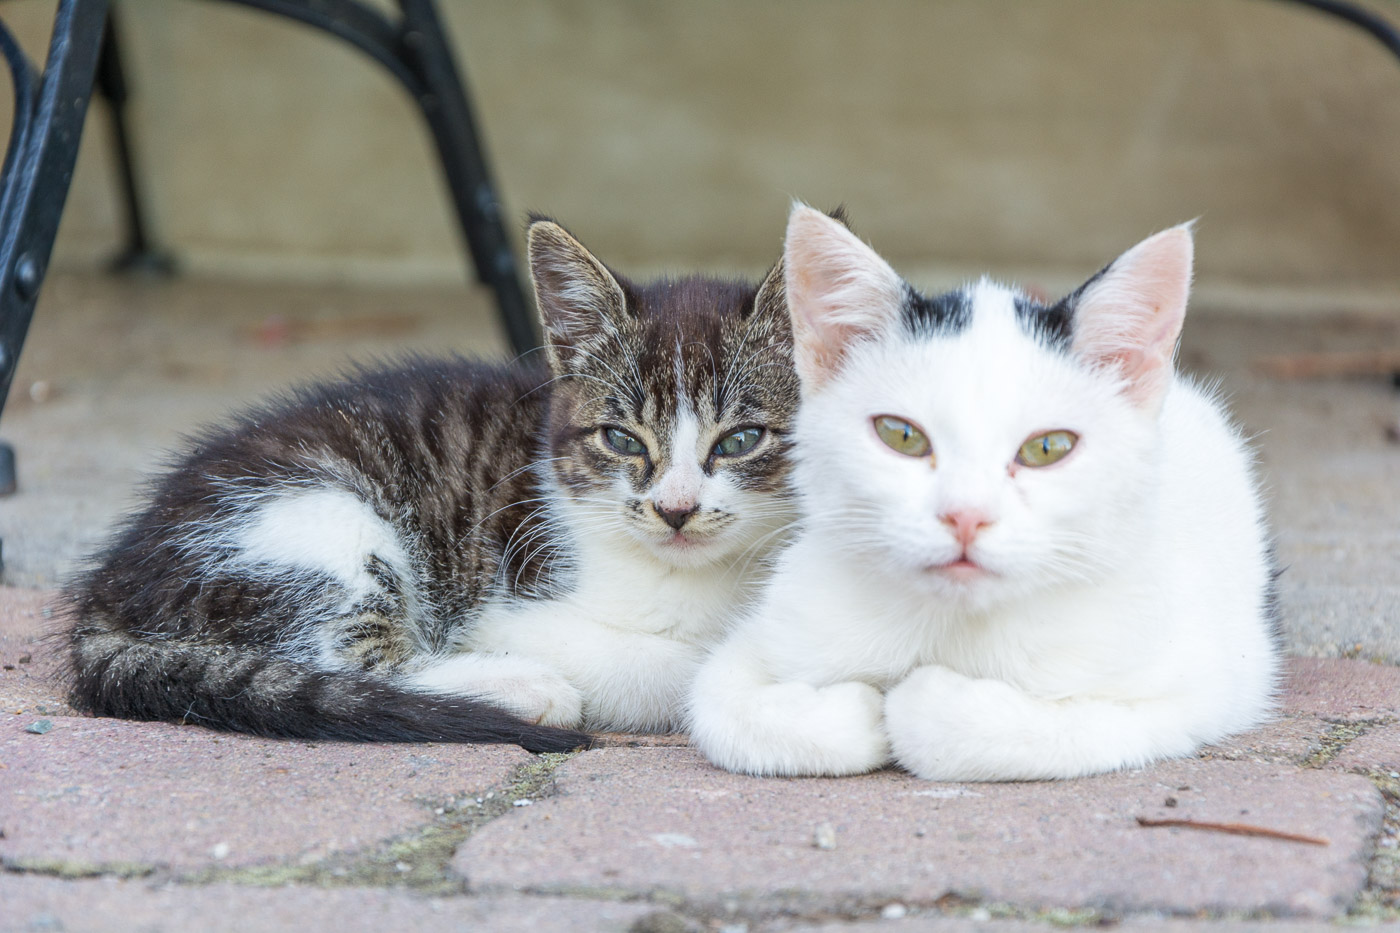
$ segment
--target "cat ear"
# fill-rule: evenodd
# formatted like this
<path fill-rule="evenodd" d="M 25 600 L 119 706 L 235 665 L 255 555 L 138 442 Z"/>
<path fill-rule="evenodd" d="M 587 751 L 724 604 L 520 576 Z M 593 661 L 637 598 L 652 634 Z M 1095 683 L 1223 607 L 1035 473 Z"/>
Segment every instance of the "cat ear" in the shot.
<path fill-rule="evenodd" d="M 797 371 L 807 389 L 821 385 L 837 371 L 846 350 L 853 342 L 881 331 L 900 314 L 907 286 L 894 270 L 841 221 L 797 202 L 789 215 L 784 256 L 786 295 L 793 328 Z"/>
<path fill-rule="evenodd" d="M 553 364 L 563 362 L 565 351 L 577 347 L 602 331 L 618 327 L 627 316 L 625 295 L 619 282 L 596 257 L 562 227 L 553 221 L 536 218 L 527 230 L 528 254 L 532 280 L 546 339 L 546 349 Z"/>
<path fill-rule="evenodd" d="M 1172 359 L 1184 319 L 1192 276 L 1193 238 L 1190 222 L 1158 233 L 1130 249 L 1082 287 L 1073 299 L 1072 344 L 1075 353 L 1087 360 L 1116 369 L 1127 382 L 1127 394 L 1142 407 L 1156 410 L 1172 376 Z"/>
<path fill-rule="evenodd" d="M 763 331 L 762 339 L 771 342 L 791 343 L 791 332 L 786 297 L 785 264 L 780 258 L 764 277 L 756 292 L 751 314 L 756 326 L 746 331 Z M 751 339 L 760 339 L 756 332 Z"/>

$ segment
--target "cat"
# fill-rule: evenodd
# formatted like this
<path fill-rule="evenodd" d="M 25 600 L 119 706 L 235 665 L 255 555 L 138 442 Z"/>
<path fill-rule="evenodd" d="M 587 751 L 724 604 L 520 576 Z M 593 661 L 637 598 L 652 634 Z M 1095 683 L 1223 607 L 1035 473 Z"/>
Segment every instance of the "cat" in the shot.
<path fill-rule="evenodd" d="M 1252 727 L 1269 713 L 1278 674 L 1271 551 L 1251 455 L 1214 393 L 1173 372 L 1173 356 L 1187 304 L 1194 252 L 1190 224 L 1165 230 L 1130 250 L 1051 307 L 988 280 L 934 298 L 918 294 L 857 236 L 818 212 L 797 204 L 789 219 L 784 264 L 802 398 L 794 428 L 793 481 L 804 518 L 760 598 L 697 674 L 690 702 L 691 740 L 714 764 L 755 775 L 844 775 L 896 764 L 921 777 L 938 780 L 1020 780 L 1065 778 L 1142 765 Z"/>
<path fill-rule="evenodd" d="M 267 735 L 358 740 L 512 742 L 534 751 L 568 750 L 590 741 L 579 729 L 661 731 L 676 727 L 693 668 L 764 571 L 763 556 L 789 521 L 787 440 L 798 394 L 780 264 L 759 285 L 695 276 L 638 285 L 611 271 L 561 226 L 535 217 L 527 230 L 531 273 L 547 342 L 547 366 L 416 357 L 296 391 L 198 435 L 177 465 L 153 483 L 148 502 L 65 590 L 74 704 L 97 715 L 179 721 Z"/>

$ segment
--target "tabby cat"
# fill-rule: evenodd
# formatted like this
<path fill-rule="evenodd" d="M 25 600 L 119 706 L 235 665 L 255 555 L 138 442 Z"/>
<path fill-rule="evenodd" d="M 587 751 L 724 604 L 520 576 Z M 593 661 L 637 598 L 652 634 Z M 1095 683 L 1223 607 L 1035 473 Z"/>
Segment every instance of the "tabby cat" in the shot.
<path fill-rule="evenodd" d="M 780 266 L 758 286 L 692 276 L 639 285 L 611 272 L 561 226 L 538 217 L 528 230 L 530 267 L 548 343 L 547 366 L 419 358 L 297 390 L 197 436 L 174 469 L 154 481 L 148 502 L 66 590 L 74 702 L 97 715 L 190 722 L 267 735 L 361 740 L 515 742 L 533 750 L 566 750 L 588 741 L 577 729 L 661 731 L 675 727 L 693 669 L 762 574 L 763 556 L 788 522 L 788 431 L 798 396 Z"/>

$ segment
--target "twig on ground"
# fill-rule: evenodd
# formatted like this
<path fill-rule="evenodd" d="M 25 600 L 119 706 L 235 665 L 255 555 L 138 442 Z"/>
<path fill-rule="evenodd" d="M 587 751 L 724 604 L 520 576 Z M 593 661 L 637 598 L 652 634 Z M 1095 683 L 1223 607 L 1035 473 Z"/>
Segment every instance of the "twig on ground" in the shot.
<path fill-rule="evenodd" d="M 1137 823 L 1143 827 L 1178 827 L 1205 830 L 1237 835 L 1263 837 L 1323 846 L 1330 845 L 1329 841 L 1322 838 L 1285 832 L 1255 825 L 1238 823 L 1222 823 L 1181 819 L 1152 819 L 1144 817 L 1136 817 Z"/>

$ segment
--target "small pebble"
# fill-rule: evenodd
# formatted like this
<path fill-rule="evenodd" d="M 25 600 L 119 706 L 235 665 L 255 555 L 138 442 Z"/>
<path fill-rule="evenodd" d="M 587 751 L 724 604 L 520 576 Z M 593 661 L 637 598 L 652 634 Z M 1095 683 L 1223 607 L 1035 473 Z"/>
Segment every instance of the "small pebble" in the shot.
<path fill-rule="evenodd" d="M 1176 797 L 1168 796 L 1164 802 L 1164 806 L 1168 808 L 1174 808 L 1178 806 L 1178 801 Z"/>
<path fill-rule="evenodd" d="M 411 871 L 412 867 L 410 864 L 402 861 L 395 862 L 395 870 L 401 873 L 406 873 Z"/>
<path fill-rule="evenodd" d="M 832 850 L 836 848 L 836 829 L 831 823 L 822 823 L 816 827 L 814 835 L 813 845 L 817 848 L 823 850 Z"/>
<path fill-rule="evenodd" d="M 223 860 L 229 856 L 231 849 L 228 843 L 224 842 L 220 842 L 213 846 L 210 852 L 211 857 L 217 860 Z"/>
<path fill-rule="evenodd" d="M 882 908 L 881 913 L 881 918 L 888 920 L 895 920 L 904 918 L 908 912 L 907 908 L 903 904 L 897 903 L 891 903 Z"/>
<path fill-rule="evenodd" d="M 532 805 L 533 800 L 527 799 L 514 800 L 512 805 L 515 807 L 526 807 Z"/>
<path fill-rule="evenodd" d="M 968 917 L 971 921 L 979 923 L 989 922 L 992 918 L 990 911 L 985 908 L 978 907 L 968 913 Z"/>
<path fill-rule="evenodd" d="M 32 734 L 42 735 L 47 733 L 52 730 L 53 726 L 52 722 L 47 719 L 41 719 L 25 727 L 25 731 Z"/>
<path fill-rule="evenodd" d="M 42 404 L 52 399 L 54 393 L 52 384 L 46 380 L 37 380 L 30 385 L 29 391 L 29 395 L 32 401 L 38 404 Z"/>

